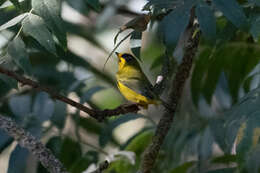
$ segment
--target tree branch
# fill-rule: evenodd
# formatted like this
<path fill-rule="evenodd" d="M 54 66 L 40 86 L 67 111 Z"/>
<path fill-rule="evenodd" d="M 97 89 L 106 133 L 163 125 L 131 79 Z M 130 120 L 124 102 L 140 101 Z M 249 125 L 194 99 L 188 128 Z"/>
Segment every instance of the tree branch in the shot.
<path fill-rule="evenodd" d="M 144 173 L 150 173 L 155 163 L 157 156 L 167 134 L 172 124 L 174 116 L 175 115 L 178 104 L 181 97 L 185 82 L 189 75 L 192 65 L 193 59 L 197 51 L 198 46 L 199 44 L 200 32 L 197 33 L 193 39 L 193 34 L 196 32 L 197 26 L 193 24 L 194 19 L 194 15 L 191 15 L 190 24 L 191 32 L 189 32 L 189 38 L 185 47 L 185 53 L 182 62 L 178 67 L 176 75 L 173 81 L 172 86 L 173 86 L 168 100 L 169 105 L 173 109 L 165 109 L 165 112 L 159 122 L 154 136 L 153 137 L 152 142 L 148 147 L 144 153 L 141 166 L 141 172 Z"/>
<path fill-rule="evenodd" d="M 49 172 L 54 173 L 68 173 L 63 166 L 61 162 L 57 159 L 55 157 L 49 149 L 45 147 L 42 143 L 22 128 L 17 125 L 14 121 L 7 117 L 0 115 L 0 128 L 4 130 L 8 135 L 12 137 L 19 142 L 19 145 L 23 147 L 28 149 L 32 154 L 34 154 L 41 163 Z"/>
<path fill-rule="evenodd" d="M 55 92 L 51 89 L 47 87 L 42 86 L 38 83 L 28 78 L 26 78 L 10 70 L 6 69 L 1 66 L 0 67 L 0 73 L 1 73 L 10 77 L 16 80 L 24 85 L 28 85 L 37 90 L 46 92 L 54 99 L 56 99 L 66 103 L 88 114 L 99 121 L 103 121 L 106 117 L 109 117 L 132 112 L 137 112 L 139 109 L 138 105 L 134 104 L 128 105 L 122 105 L 114 109 L 96 110 L 92 109 L 70 99 L 69 98 Z"/>

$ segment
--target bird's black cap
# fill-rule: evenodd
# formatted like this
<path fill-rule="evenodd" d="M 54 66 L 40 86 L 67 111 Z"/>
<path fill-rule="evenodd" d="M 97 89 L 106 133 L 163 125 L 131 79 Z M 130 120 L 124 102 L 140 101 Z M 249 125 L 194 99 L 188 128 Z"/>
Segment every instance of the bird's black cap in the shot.
<path fill-rule="evenodd" d="M 131 54 L 125 53 L 121 55 L 123 59 L 124 58 L 126 61 L 127 62 L 129 62 L 135 60 L 135 59 Z"/>

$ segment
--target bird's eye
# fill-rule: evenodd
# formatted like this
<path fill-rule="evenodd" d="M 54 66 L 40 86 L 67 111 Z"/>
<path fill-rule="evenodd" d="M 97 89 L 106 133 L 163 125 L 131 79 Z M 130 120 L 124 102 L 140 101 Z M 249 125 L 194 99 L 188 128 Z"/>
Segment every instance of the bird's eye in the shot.
<path fill-rule="evenodd" d="M 131 55 L 129 54 L 123 54 L 122 57 L 127 61 L 125 62 L 129 62 L 135 58 Z"/>

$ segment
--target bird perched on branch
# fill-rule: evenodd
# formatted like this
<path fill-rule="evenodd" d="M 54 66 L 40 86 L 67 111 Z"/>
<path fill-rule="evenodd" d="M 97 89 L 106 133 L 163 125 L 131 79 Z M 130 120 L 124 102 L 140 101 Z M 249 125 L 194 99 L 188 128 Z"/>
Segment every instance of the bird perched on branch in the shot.
<path fill-rule="evenodd" d="M 118 71 L 116 75 L 117 83 L 119 89 L 123 96 L 128 100 L 132 102 L 136 103 L 146 109 L 147 109 L 149 104 L 152 104 L 157 105 L 161 103 L 164 105 L 167 104 L 161 100 L 153 91 L 153 87 L 152 85 L 143 72 L 138 62 L 131 54 L 125 53 L 119 53 L 115 52 L 118 58 Z"/>

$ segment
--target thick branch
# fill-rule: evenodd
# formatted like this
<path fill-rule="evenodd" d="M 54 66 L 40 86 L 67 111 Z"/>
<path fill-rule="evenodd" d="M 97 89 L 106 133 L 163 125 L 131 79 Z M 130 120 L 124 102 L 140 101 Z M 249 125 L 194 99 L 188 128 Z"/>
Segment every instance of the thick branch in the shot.
<path fill-rule="evenodd" d="M 51 173 L 68 173 L 63 166 L 59 160 L 55 158 L 55 157 L 50 150 L 45 147 L 42 143 L 30 134 L 20 127 L 12 120 L 11 119 L 4 116 L 0 115 L 0 128 L 4 130 L 7 134 L 17 140 L 22 147 L 26 148 L 33 154 L 34 154 L 44 167 Z"/>
<path fill-rule="evenodd" d="M 168 102 L 172 109 L 166 109 L 164 114 L 160 120 L 159 124 L 158 125 L 154 136 L 152 140 L 152 142 L 148 147 L 144 153 L 144 154 L 141 167 L 141 172 L 144 173 L 150 173 L 154 165 L 161 146 L 162 145 L 167 134 L 171 126 L 179 101 L 181 97 L 185 82 L 189 75 L 192 65 L 193 59 L 197 50 L 199 42 L 200 33 L 198 32 L 193 39 L 193 35 L 195 31 L 196 32 L 197 27 L 193 26 L 190 33 L 188 41 L 185 47 L 185 52 L 182 63 L 178 67 L 176 75 L 173 81 L 173 86 L 169 97 Z M 191 21 L 193 24 L 193 19 Z"/>
<path fill-rule="evenodd" d="M 35 89 L 42 91 L 47 92 L 52 98 L 57 99 L 70 105 L 88 114 L 92 117 L 100 121 L 104 120 L 107 117 L 109 117 L 117 115 L 124 114 L 132 112 L 136 112 L 140 109 L 139 108 L 136 104 L 126 105 L 122 105 L 114 109 L 98 110 L 94 110 L 70 99 L 69 98 L 55 92 L 51 89 L 47 87 L 42 86 L 38 83 L 30 79 L 24 77 L 14 72 L 4 68 L 0 65 L 0 73 L 1 73 L 10 77 L 16 80 L 24 85 L 28 85 Z"/>

